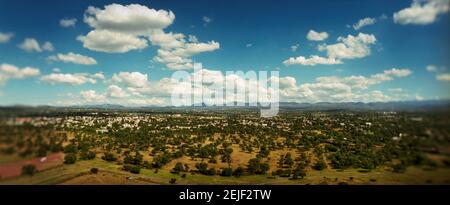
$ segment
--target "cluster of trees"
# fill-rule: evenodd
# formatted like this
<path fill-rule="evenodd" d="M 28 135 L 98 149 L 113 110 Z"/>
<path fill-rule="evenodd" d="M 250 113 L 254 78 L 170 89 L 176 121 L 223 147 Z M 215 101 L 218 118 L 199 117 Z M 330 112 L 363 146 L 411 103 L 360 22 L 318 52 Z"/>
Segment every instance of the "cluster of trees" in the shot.
<path fill-rule="evenodd" d="M 57 134 L 53 131 L 51 127 L 36 127 L 28 123 L 24 123 L 26 124 L 15 126 L 8 126 L 0 125 L 0 144 L 6 145 L 0 148 L 0 154 L 10 155 L 17 154 L 21 157 L 32 157 L 30 156 L 42 157 L 47 156 L 48 153 L 54 153 L 62 151 L 63 147 L 62 144 L 66 139 L 66 135 Z"/>
<path fill-rule="evenodd" d="M 95 158 L 96 158 L 96 153 L 92 150 L 95 146 L 96 145 L 91 142 L 92 137 L 83 137 L 80 135 L 76 135 L 75 139 L 71 140 L 71 143 L 65 146 L 63 150 L 65 154 L 64 161 L 65 164 L 75 164 L 78 159 L 83 160 L 91 160 Z"/>
<path fill-rule="evenodd" d="M 135 174 L 139 174 L 141 169 L 144 165 L 143 155 L 138 151 L 135 151 L 134 154 L 128 153 L 130 152 L 125 152 L 125 156 L 123 160 L 123 170 L 128 171 Z"/>
<path fill-rule="evenodd" d="M 269 169 L 270 168 L 268 163 L 263 163 L 260 158 L 252 158 L 254 159 L 250 159 L 247 166 L 247 172 L 252 175 L 252 174 L 261 175 L 266 174 L 266 173 Z"/>
<path fill-rule="evenodd" d="M 302 179 L 306 176 L 306 172 L 305 170 L 309 165 L 310 161 L 305 152 L 303 152 L 294 160 L 290 152 L 289 152 L 284 155 L 281 155 L 279 160 L 278 163 L 278 169 L 277 170 L 272 172 L 273 177 L 274 176 L 286 177 L 290 177 L 293 179 Z"/>
<path fill-rule="evenodd" d="M 81 159 L 86 160 L 95 158 L 95 150 L 104 150 L 102 159 L 106 161 L 116 161 L 123 164 L 125 170 L 134 172 L 139 168 L 150 168 L 161 169 L 173 160 L 185 156 L 193 160 L 203 160 L 195 166 L 196 172 L 207 175 L 238 176 L 245 174 L 266 174 L 270 167 L 266 162 L 270 157 L 272 151 L 286 149 L 291 151 L 278 159 L 278 169 L 271 174 L 298 179 L 305 177 L 307 168 L 322 170 L 329 167 L 336 169 L 359 168 L 369 170 L 386 165 L 391 166 L 394 171 L 400 172 L 409 166 L 414 165 L 433 164 L 425 156 L 423 150 L 439 143 L 449 143 L 450 139 L 434 138 L 428 136 L 423 126 L 418 126 L 416 122 L 410 122 L 406 114 L 401 114 L 392 118 L 388 118 L 381 114 L 369 112 L 353 113 L 312 113 L 288 113 L 272 119 L 263 119 L 255 117 L 251 114 L 241 115 L 230 113 L 189 113 L 190 117 L 171 117 L 156 119 L 152 118 L 139 123 L 139 129 L 120 126 L 126 123 L 134 123 L 130 121 L 117 122 L 108 128 L 108 133 L 100 134 L 95 132 L 96 128 L 105 126 L 104 122 L 89 126 L 85 126 L 81 131 L 85 134 L 76 136 L 72 143 L 64 149 L 67 157 L 67 163 Z M 250 160 L 245 168 L 239 167 L 235 169 L 231 168 L 233 151 L 252 153 L 256 153 L 256 157 Z M 445 136 L 450 130 L 446 126 L 436 127 L 437 123 L 425 124 L 437 130 Z M 174 173 L 188 172 L 184 164 L 177 164 L 169 169 Z M 208 166 L 208 163 L 217 163 L 217 159 L 229 166 L 218 170 Z M 214 121 L 221 126 L 211 125 L 212 120 L 202 116 L 218 116 L 223 117 Z M 145 152 L 154 158 L 150 161 L 144 161 L 141 153 Z M 306 154 L 315 153 L 313 164 Z M 296 159 L 292 154 L 295 150 L 301 153 Z M 403 137 L 399 140 L 394 140 L 401 132 Z M 232 150 L 235 145 L 239 146 L 239 150 Z M 4 152 L 12 152 L 15 150 L 5 149 Z M 190 127 L 182 130 L 176 127 Z M 24 141 L 25 148 L 29 142 Z M 393 161 L 401 161 L 394 165 Z M 54 144 L 61 142 L 56 140 Z M 369 126 L 366 122 L 371 122 Z"/>

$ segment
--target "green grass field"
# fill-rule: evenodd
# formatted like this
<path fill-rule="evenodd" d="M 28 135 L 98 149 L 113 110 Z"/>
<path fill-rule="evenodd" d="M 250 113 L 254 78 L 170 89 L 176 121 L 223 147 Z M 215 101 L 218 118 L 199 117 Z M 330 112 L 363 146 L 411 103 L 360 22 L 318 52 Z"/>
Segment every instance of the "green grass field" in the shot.
<path fill-rule="evenodd" d="M 337 184 L 341 183 L 354 184 L 450 184 L 450 169 L 446 168 L 439 168 L 427 171 L 422 168 L 416 167 L 411 167 L 407 169 L 405 173 L 395 173 L 380 168 L 367 172 L 360 172 L 355 169 L 341 170 L 327 169 L 321 171 L 309 170 L 305 179 L 294 180 L 278 177 L 274 178 L 270 174 L 234 177 L 208 176 L 197 174 L 186 173 L 186 177 L 182 179 L 181 175 L 172 174 L 167 170 L 161 169 L 156 174 L 154 170 L 142 169 L 140 174 L 132 174 L 121 170 L 121 165 L 111 163 L 98 159 L 88 161 L 79 161 L 75 164 L 69 165 L 62 165 L 45 170 L 38 173 L 33 176 L 22 176 L 14 178 L 0 180 L 0 184 L 169 184 L 170 179 L 175 178 L 177 184 Z M 94 167 L 101 171 L 96 174 L 91 174 L 90 169 Z"/>

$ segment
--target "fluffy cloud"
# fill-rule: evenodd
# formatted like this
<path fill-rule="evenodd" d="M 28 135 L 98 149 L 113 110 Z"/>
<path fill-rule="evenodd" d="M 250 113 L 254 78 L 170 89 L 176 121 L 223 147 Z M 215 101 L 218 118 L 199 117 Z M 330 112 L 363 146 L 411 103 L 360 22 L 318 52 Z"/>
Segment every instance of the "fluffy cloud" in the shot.
<path fill-rule="evenodd" d="M 110 85 L 107 90 L 107 92 L 110 97 L 119 98 L 124 98 L 129 96 L 122 88 L 116 85 Z"/>
<path fill-rule="evenodd" d="M 47 51 L 54 51 L 54 47 L 53 44 L 47 41 L 48 42 L 45 42 L 42 46 L 42 50 Z"/>
<path fill-rule="evenodd" d="M 76 38 L 83 43 L 83 47 L 96 51 L 110 53 L 123 53 L 128 52 L 132 50 L 140 50 L 146 48 L 148 45 L 147 40 L 137 36 L 129 34 L 123 33 L 114 32 L 107 30 L 94 30 L 89 32 L 85 37 L 81 35 Z"/>
<path fill-rule="evenodd" d="M 80 92 L 80 96 L 81 96 L 85 103 L 92 103 L 96 104 L 98 103 L 102 103 L 106 102 L 106 96 L 101 94 L 97 94 L 96 91 L 92 90 L 88 90 L 86 91 L 82 91 Z"/>
<path fill-rule="evenodd" d="M 60 54 L 49 56 L 48 59 L 52 61 L 61 61 L 67 63 L 71 63 L 85 65 L 93 65 L 97 64 L 97 62 L 94 58 L 87 56 L 83 56 L 83 55 L 70 52 L 66 54 Z"/>
<path fill-rule="evenodd" d="M 154 32 L 165 28 L 173 23 L 175 16 L 171 11 L 159 10 L 151 9 L 145 6 L 137 4 L 132 4 L 124 6 L 119 4 L 111 4 L 106 6 L 102 9 L 90 6 L 85 13 L 84 22 L 94 29 L 85 36 L 79 36 L 78 40 L 82 42 L 84 47 L 95 51 L 111 53 L 122 53 L 134 50 L 138 50 L 148 47 L 147 41 L 143 38 L 149 36 Z"/>
<path fill-rule="evenodd" d="M 23 43 L 19 45 L 19 48 L 28 52 L 38 52 L 49 51 L 53 51 L 54 49 L 53 44 L 47 41 L 41 46 L 37 40 L 33 38 L 26 38 Z"/>
<path fill-rule="evenodd" d="M 376 40 L 374 35 L 370 34 L 359 33 L 357 36 L 349 35 L 346 37 L 339 37 L 338 40 L 339 43 L 328 45 L 323 45 L 319 46 L 319 51 L 326 51 L 329 58 L 346 59 L 362 58 L 370 55 L 370 45 L 375 44 Z"/>
<path fill-rule="evenodd" d="M 94 74 L 84 73 L 72 73 L 74 74 L 68 73 L 51 73 L 53 74 L 46 75 L 41 77 L 40 80 L 44 82 L 48 83 L 52 85 L 59 84 L 67 84 L 75 86 L 81 85 L 87 83 L 96 84 L 97 80 L 97 79 L 101 79 L 104 78 L 103 74 L 101 73 Z"/>
<path fill-rule="evenodd" d="M 69 18 L 71 19 L 63 18 L 65 19 L 61 19 L 59 23 L 60 23 L 60 26 L 65 27 L 75 27 L 75 25 L 77 21 L 77 19 L 75 18 Z"/>
<path fill-rule="evenodd" d="M 432 65 L 428 65 L 426 68 L 427 71 L 432 72 L 437 72 L 438 70 L 438 68 L 436 66 Z"/>
<path fill-rule="evenodd" d="M 12 33 L 4 33 L 0 32 L 0 43 L 6 43 L 10 41 L 10 39 L 15 35 Z"/>
<path fill-rule="evenodd" d="M 91 6 L 86 10 L 84 20 L 87 24 L 93 28 L 101 30 L 108 30 L 120 33 L 134 34 L 139 35 L 147 35 L 157 29 L 163 29 L 172 24 L 176 16 L 170 11 L 151 9 L 145 6 L 137 4 L 132 4 L 125 6 L 118 4 L 110 4 L 101 9 Z"/>
<path fill-rule="evenodd" d="M 371 77 L 359 76 L 350 76 L 342 78 L 333 76 L 329 77 L 317 77 L 316 81 L 324 83 L 343 83 L 351 87 L 351 88 L 366 89 L 370 86 L 373 85 L 381 83 L 385 81 L 389 81 L 394 79 L 395 78 L 399 78 L 409 76 L 412 72 L 408 69 L 403 69 L 391 68 L 393 69 L 383 71 L 382 73 L 378 73 L 370 76 Z"/>
<path fill-rule="evenodd" d="M 121 72 L 113 76 L 110 82 L 115 84 L 110 84 L 104 92 L 98 92 L 91 90 L 83 91 L 80 95 L 85 103 L 97 104 L 106 102 L 111 103 L 132 106 L 148 106 L 153 105 L 164 106 L 171 105 L 171 96 L 174 89 L 182 90 L 182 92 L 189 93 L 196 95 L 212 96 L 217 94 L 213 83 L 219 83 L 234 84 L 236 89 L 246 91 L 243 93 L 235 93 L 234 88 L 232 93 L 224 93 L 223 103 L 235 102 L 241 99 L 258 99 L 258 96 L 279 91 L 281 101 L 304 102 L 362 102 L 385 101 L 404 99 L 405 95 L 400 88 L 390 89 L 388 95 L 379 90 L 371 90 L 370 87 L 374 85 L 411 75 L 410 69 L 399 69 L 393 68 L 382 72 L 367 76 L 346 76 L 342 77 L 334 76 L 324 76 L 316 78 L 314 82 L 299 84 L 294 77 L 289 76 L 281 77 L 277 77 L 271 76 L 266 82 L 271 84 L 275 83 L 279 84 L 278 89 L 273 87 L 268 87 L 261 85 L 259 79 L 252 79 L 243 72 L 243 75 L 236 73 L 229 75 L 223 75 L 222 71 L 214 70 L 202 69 L 192 73 L 189 73 L 185 81 L 181 82 L 171 78 L 164 78 L 157 81 L 148 81 L 148 75 L 136 72 Z M 193 79 L 203 79 L 203 81 L 197 82 Z"/>
<path fill-rule="evenodd" d="M 216 50 L 220 48 L 220 44 L 218 42 L 212 41 L 205 43 L 199 43 L 196 37 L 194 40 L 191 36 L 190 40 L 186 40 L 184 34 L 178 34 L 158 32 L 151 36 L 150 40 L 152 44 L 160 47 L 158 50 L 157 55 L 152 59 L 156 62 L 166 64 L 167 68 L 174 70 L 192 69 L 193 67 L 191 57 L 198 54 L 206 52 L 210 52 Z"/>
<path fill-rule="evenodd" d="M 327 57 L 322 57 L 315 55 L 313 55 L 308 58 L 302 56 L 296 57 L 292 57 L 288 59 L 283 62 L 286 66 L 293 65 L 299 65 L 312 66 L 320 64 L 327 65 L 342 64 L 342 59 L 349 59 L 362 58 L 370 55 L 370 45 L 375 44 L 376 40 L 375 35 L 369 34 L 359 33 L 357 36 L 349 35 L 346 37 L 338 37 L 338 43 L 329 45 L 323 44 L 318 46 L 318 51 L 327 51 Z"/>
<path fill-rule="evenodd" d="M 121 72 L 117 74 L 114 74 L 112 78 L 113 81 L 118 83 L 122 83 L 130 87 L 136 87 L 134 88 L 145 87 L 148 83 L 148 76 L 147 74 L 143 74 L 139 72 Z"/>
<path fill-rule="evenodd" d="M 0 67 L 0 85 L 4 85 L 9 79 L 23 79 L 40 75 L 40 70 L 36 68 L 31 67 L 19 68 L 14 65 L 8 64 L 1 64 Z"/>
<path fill-rule="evenodd" d="M 328 33 L 326 32 L 317 32 L 313 30 L 310 30 L 307 35 L 306 38 L 311 41 L 322 41 L 328 38 Z"/>
<path fill-rule="evenodd" d="M 161 31 L 160 32 L 156 32 L 150 36 L 150 41 L 151 41 L 153 45 L 157 45 L 163 49 L 169 49 L 181 47 L 186 43 L 185 39 L 185 35 L 180 33 L 171 33 L 173 32 L 165 33 Z M 195 36 L 191 36 L 190 39 L 194 41 L 198 42 L 198 40 Z"/>
<path fill-rule="evenodd" d="M 399 69 L 393 68 L 379 73 L 368 76 L 349 76 L 345 77 L 329 76 L 317 77 L 314 83 L 309 83 L 297 84 L 296 79 L 290 76 L 282 77 L 272 77 L 268 79 L 268 82 L 279 84 L 279 91 L 282 101 L 309 102 L 321 102 L 325 101 L 334 102 L 360 101 L 365 102 L 394 100 L 394 96 L 389 96 L 378 90 L 368 90 L 370 86 L 393 80 L 397 78 L 405 77 L 411 74 L 410 69 Z M 188 81 L 202 76 L 206 80 L 201 84 L 197 84 L 193 87 L 199 87 L 198 91 L 202 91 L 207 95 L 214 92 L 208 85 L 213 82 L 235 82 L 238 88 L 255 88 L 250 92 L 244 93 L 250 96 L 258 95 L 258 93 L 264 93 L 276 91 L 260 86 L 256 80 L 246 80 L 243 76 L 235 75 L 223 76 L 220 71 L 202 69 L 190 75 Z M 174 88 L 183 89 L 187 92 L 192 90 L 190 83 L 184 83 L 176 82 L 171 79 L 163 79 L 157 82 L 150 83 L 145 87 L 128 89 L 133 95 L 140 96 L 158 96 L 166 99 Z M 224 98 L 225 102 L 234 101 L 240 95 L 230 95 L 232 99 Z"/>
<path fill-rule="evenodd" d="M 444 74 L 440 74 L 436 75 L 436 79 L 440 81 L 450 81 L 450 73 L 442 73 Z"/>
<path fill-rule="evenodd" d="M 280 95 L 286 100 L 301 102 L 345 102 L 354 101 L 359 102 L 384 101 L 393 100 L 392 96 L 388 96 L 379 90 L 367 91 L 370 86 L 398 78 L 404 77 L 410 75 L 411 71 L 407 69 L 397 69 L 393 68 L 393 69 L 383 71 L 382 73 L 375 74 L 368 77 L 364 76 L 349 76 L 345 77 L 329 76 L 317 77 L 314 83 L 306 83 L 299 85 L 291 82 L 285 87 L 281 86 L 281 77 L 280 80 Z"/>
<path fill-rule="evenodd" d="M 118 104 L 128 106 L 155 106 L 153 105 L 161 106 L 168 105 L 167 99 L 155 97 L 131 97 L 127 94 L 119 87 L 115 85 L 108 86 L 107 92 L 99 93 L 94 90 L 89 90 L 81 91 L 80 93 L 78 98 L 74 99 L 70 101 L 59 101 L 58 104 L 63 105 L 72 105 L 93 104 L 100 104 L 105 103 Z"/>
<path fill-rule="evenodd" d="M 353 28 L 356 30 L 358 30 L 362 28 L 363 27 L 374 24 L 376 23 L 376 19 L 375 18 L 371 18 L 367 17 L 366 18 L 360 19 L 357 23 L 353 24 Z"/>
<path fill-rule="evenodd" d="M 384 81 L 391 80 L 396 77 L 404 77 L 409 76 L 412 72 L 408 69 L 400 69 L 394 68 L 390 70 L 386 70 L 382 73 L 373 75 L 372 78 L 373 79 L 376 81 Z"/>
<path fill-rule="evenodd" d="M 85 12 L 84 21 L 93 29 L 86 35 L 81 35 L 76 38 L 82 42 L 84 47 L 95 51 L 111 53 L 123 53 L 135 50 L 141 50 L 148 47 L 148 40 L 153 45 L 158 47 L 158 54 L 152 59 L 156 62 L 165 64 L 167 68 L 172 70 L 191 69 L 193 66 L 191 57 L 201 53 L 213 51 L 219 49 L 220 45 L 218 42 L 210 41 L 206 43 L 202 43 L 198 41 L 197 37 L 190 35 L 187 36 L 181 33 L 165 32 L 164 29 L 173 23 L 175 16 L 171 11 L 152 9 L 142 5 L 136 4 L 132 4 L 124 6 L 119 4 L 112 4 L 106 6 L 102 9 L 90 6 Z"/>
<path fill-rule="evenodd" d="M 426 68 L 427 71 L 430 72 L 435 73 L 439 73 L 447 71 L 447 68 L 444 66 L 428 65 Z"/>
<path fill-rule="evenodd" d="M 413 0 L 413 1 L 410 7 L 401 10 L 393 14 L 393 19 L 395 23 L 406 25 L 407 24 L 425 25 L 433 23 L 437 20 L 438 15 L 443 14 L 448 12 L 449 8 L 449 0 Z"/>
<path fill-rule="evenodd" d="M 447 68 L 443 66 L 439 67 L 434 65 L 428 65 L 426 68 L 427 71 L 430 72 L 435 73 L 436 77 L 435 75 L 436 80 L 441 81 L 450 81 L 450 73 L 445 73 L 447 70 Z"/>
<path fill-rule="evenodd" d="M 339 60 L 332 58 L 326 58 L 315 55 L 311 56 L 309 57 L 311 58 L 306 58 L 303 56 L 296 57 L 292 57 L 284 61 L 283 64 L 287 66 L 300 64 L 298 65 L 313 66 L 319 64 L 330 65 L 337 64 L 341 64 L 343 63 Z"/>

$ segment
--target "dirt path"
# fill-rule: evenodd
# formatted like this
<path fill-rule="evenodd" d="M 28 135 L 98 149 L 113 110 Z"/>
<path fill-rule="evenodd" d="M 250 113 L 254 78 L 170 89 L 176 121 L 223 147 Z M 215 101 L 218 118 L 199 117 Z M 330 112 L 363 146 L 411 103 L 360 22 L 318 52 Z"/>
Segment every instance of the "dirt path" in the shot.
<path fill-rule="evenodd" d="M 64 159 L 64 154 L 62 153 L 52 153 L 46 157 L 42 157 L 26 160 L 0 165 L 0 178 L 8 178 L 13 177 L 20 176 L 22 172 L 22 168 L 24 165 L 31 164 L 35 165 L 38 171 L 40 171 L 62 164 Z"/>

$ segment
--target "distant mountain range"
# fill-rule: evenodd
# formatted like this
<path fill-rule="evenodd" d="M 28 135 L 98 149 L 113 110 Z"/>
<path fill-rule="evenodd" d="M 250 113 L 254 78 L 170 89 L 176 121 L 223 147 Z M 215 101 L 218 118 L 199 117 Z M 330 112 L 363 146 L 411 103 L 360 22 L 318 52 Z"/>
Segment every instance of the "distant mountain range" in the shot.
<path fill-rule="evenodd" d="M 372 102 L 368 103 L 358 102 L 328 103 L 330 102 L 310 103 L 298 103 L 284 102 L 280 103 L 280 109 L 295 109 L 312 111 L 317 110 L 317 111 L 324 110 L 367 110 L 390 111 L 416 111 L 434 109 L 450 109 L 450 100 L 425 100 L 423 101 L 409 101 L 387 102 Z"/>
<path fill-rule="evenodd" d="M 382 111 L 423 111 L 433 109 L 450 109 L 450 100 L 425 100 L 421 101 L 409 101 L 387 102 L 372 102 L 368 103 L 358 102 L 351 102 L 333 103 L 329 102 L 311 103 L 280 102 L 279 106 L 281 110 L 292 110 L 315 111 L 334 111 L 332 110 L 355 111 L 373 110 Z M 94 105 L 86 105 L 62 107 L 48 106 L 26 106 L 22 105 L 8 106 L 0 106 L 0 115 L 2 110 L 16 110 L 39 109 L 50 111 L 51 110 L 58 110 L 62 109 L 67 110 L 81 110 L 85 109 L 90 110 L 95 109 L 118 110 L 156 110 L 161 109 L 168 110 L 175 109 L 173 110 L 188 109 L 231 109 L 256 108 L 247 105 L 237 107 L 229 106 L 207 106 L 203 104 L 182 107 L 164 106 L 153 106 L 131 107 L 114 104 L 98 104 Z"/>

